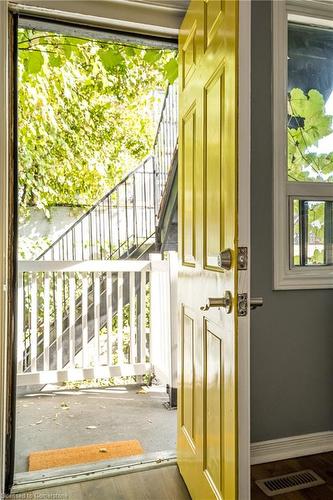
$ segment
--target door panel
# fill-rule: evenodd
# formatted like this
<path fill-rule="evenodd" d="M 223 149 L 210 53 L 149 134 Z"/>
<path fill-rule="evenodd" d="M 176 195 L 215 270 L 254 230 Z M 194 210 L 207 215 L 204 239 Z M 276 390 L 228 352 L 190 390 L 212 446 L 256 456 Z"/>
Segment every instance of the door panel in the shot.
<path fill-rule="evenodd" d="M 179 467 L 193 499 L 205 500 L 213 498 L 236 500 L 237 451 L 236 393 L 237 315 L 235 311 L 237 292 L 237 270 L 233 262 L 230 271 L 223 271 L 218 265 L 218 255 L 223 249 L 230 248 L 234 257 L 237 245 L 236 181 L 237 177 L 237 93 L 236 56 L 237 36 L 237 1 L 193 0 L 182 24 L 179 41 L 180 63 L 180 99 L 179 104 L 180 120 L 179 157 L 179 236 L 180 248 L 179 301 L 181 326 L 180 384 L 178 439 L 178 459 Z M 227 290 L 233 294 L 233 308 L 229 315 L 224 308 L 213 308 L 203 311 L 200 307 L 206 304 L 209 297 L 222 298 Z"/>
<path fill-rule="evenodd" d="M 205 46 L 207 47 L 214 38 L 217 30 L 222 21 L 223 12 L 224 8 L 225 0 L 207 0 L 204 4 L 205 31 Z"/>
<path fill-rule="evenodd" d="M 186 435 L 190 445 L 195 449 L 194 436 L 194 394 L 195 382 L 194 359 L 194 322 L 192 318 L 184 312 L 183 319 L 183 364 L 184 368 L 183 391 L 182 398 L 183 402 L 182 411 L 182 424 L 183 431 Z"/>
<path fill-rule="evenodd" d="M 224 203 L 224 199 L 222 195 L 223 184 L 223 164 L 222 158 L 224 147 L 223 141 L 224 121 L 223 109 L 224 101 L 224 66 L 222 65 L 209 81 L 204 90 L 204 151 L 205 155 L 204 162 L 204 211 L 205 217 L 204 221 L 205 261 L 205 267 L 213 267 L 218 270 L 217 265 L 217 258 L 218 254 L 224 247 L 224 228 L 225 230 L 224 217 L 225 210 Z"/>
<path fill-rule="evenodd" d="M 182 183 L 183 189 L 182 197 L 183 201 L 182 208 L 182 217 L 184 221 L 183 230 L 183 263 L 190 265 L 194 265 L 196 252 L 195 245 L 195 207 L 196 203 L 195 192 L 195 177 L 196 155 L 196 115 L 195 104 L 193 104 L 182 120 L 183 154 L 183 160 L 184 170 L 183 174 L 187 181 Z"/>
<path fill-rule="evenodd" d="M 184 88 L 189 82 L 195 70 L 196 62 L 196 46 L 197 30 L 197 26 L 196 22 L 194 22 L 188 35 L 182 48 L 183 66 L 183 70 L 181 74 L 182 76 L 182 87 Z"/>
<path fill-rule="evenodd" d="M 211 323 L 205 320 L 204 339 L 204 422 L 204 455 L 203 468 L 208 480 L 216 491 L 223 491 L 221 474 L 222 468 L 221 463 L 223 460 L 223 434 L 222 430 L 223 420 L 223 401 L 222 397 L 223 391 L 223 341 L 219 334 L 219 328 L 215 328 Z"/>

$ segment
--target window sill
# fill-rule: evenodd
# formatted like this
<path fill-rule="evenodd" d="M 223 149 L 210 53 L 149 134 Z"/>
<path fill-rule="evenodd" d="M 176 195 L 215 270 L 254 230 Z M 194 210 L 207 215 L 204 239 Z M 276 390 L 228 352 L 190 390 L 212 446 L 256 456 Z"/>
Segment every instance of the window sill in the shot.
<path fill-rule="evenodd" d="M 309 268 L 298 268 L 289 269 L 279 273 L 275 273 L 274 278 L 274 290 L 289 290 L 312 289 L 333 289 L 333 266 L 330 266 L 319 269 Z"/>

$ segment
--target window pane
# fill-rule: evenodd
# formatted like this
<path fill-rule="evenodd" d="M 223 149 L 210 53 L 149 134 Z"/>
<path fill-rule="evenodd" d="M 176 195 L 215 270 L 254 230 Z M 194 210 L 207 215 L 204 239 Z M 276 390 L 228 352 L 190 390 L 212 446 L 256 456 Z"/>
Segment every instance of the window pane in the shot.
<path fill-rule="evenodd" d="M 288 177 L 289 181 L 328 182 L 333 182 L 333 29 L 326 29 L 301 25 L 290 23 L 288 29 Z"/>
<path fill-rule="evenodd" d="M 322 265 L 333 265 L 333 240 L 332 236 L 333 232 L 333 201 L 324 201 L 302 200 L 293 200 L 293 266 Z"/>
<path fill-rule="evenodd" d="M 294 200 L 293 203 L 293 226 L 294 230 L 293 235 L 293 243 L 294 249 L 293 262 L 294 266 L 296 266 L 300 265 L 300 229 L 299 208 L 299 200 Z"/>

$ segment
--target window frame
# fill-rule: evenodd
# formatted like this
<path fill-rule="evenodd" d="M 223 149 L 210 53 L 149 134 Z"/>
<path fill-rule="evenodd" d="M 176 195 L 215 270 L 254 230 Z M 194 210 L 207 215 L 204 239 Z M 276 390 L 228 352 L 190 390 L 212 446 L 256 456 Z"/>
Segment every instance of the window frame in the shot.
<path fill-rule="evenodd" d="M 287 171 L 287 138 L 286 129 L 288 74 L 287 60 L 288 54 L 288 22 L 292 21 L 302 24 L 333 28 L 333 13 L 332 4 L 321 0 L 286 0 L 282 1 L 272 2 L 273 14 L 273 153 L 273 259 L 273 288 L 276 290 L 333 288 L 333 265 L 313 266 L 290 266 L 292 240 L 291 235 L 292 214 L 290 210 L 290 199 L 298 197 L 302 199 L 331 201 L 333 197 L 333 183 L 288 182 Z"/>

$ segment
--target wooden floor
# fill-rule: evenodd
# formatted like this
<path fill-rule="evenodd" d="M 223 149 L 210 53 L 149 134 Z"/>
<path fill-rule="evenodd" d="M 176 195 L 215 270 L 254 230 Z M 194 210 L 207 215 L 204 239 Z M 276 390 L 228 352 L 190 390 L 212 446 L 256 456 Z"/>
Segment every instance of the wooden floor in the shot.
<path fill-rule="evenodd" d="M 176 466 L 172 465 L 151 470 L 84 482 L 46 489 L 42 489 L 27 493 L 25 498 L 22 493 L 5 498 L 10 499 L 28 498 L 32 500 L 46 499 L 67 500 L 190 500 L 190 496 Z M 251 500 L 266 500 L 270 498 L 278 500 L 333 500 L 333 452 L 252 466 Z M 255 480 L 297 471 L 305 469 L 311 469 L 318 473 L 326 482 L 326 484 L 292 493 L 268 497 L 255 485 Z"/>
<path fill-rule="evenodd" d="M 333 500 L 333 453 L 327 453 L 298 458 L 287 460 L 252 466 L 251 471 L 252 475 L 251 494 L 251 500 L 267 500 L 270 498 L 278 500 Z M 324 485 L 306 489 L 287 494 L 277 495 L 273 497 L 268 497 L 256 486 L 255 481 L 259 479 L 264 479 L 269 477 L 281 475 L 310 468 L 323 478 L 327 483 Z"/>
<path fill-rule="evenodd" d="M 27 492 L 26 496 L 21 493 L 11 495 L 5 499 L 21 499 L 38 500 L 43 499 L 66 500 L 177 500 L 190 500 L 190 496 L 180 475 L 176 465 L 172 465 L 145 471 L 96 480 L 92 480 L 63 486 L 37 490 L 34 492 Z"/>

